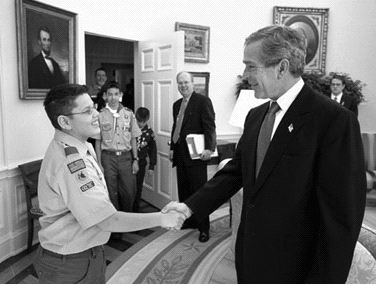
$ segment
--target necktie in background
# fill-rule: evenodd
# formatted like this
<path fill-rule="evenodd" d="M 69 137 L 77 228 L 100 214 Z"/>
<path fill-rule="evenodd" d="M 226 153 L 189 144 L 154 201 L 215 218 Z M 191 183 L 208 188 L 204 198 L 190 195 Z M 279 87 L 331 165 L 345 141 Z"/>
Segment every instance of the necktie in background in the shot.
<path fill-rule="evenodd" d="M 271 138 L 273 128 L 275 119 L 275 115 L 276 113 L 280 108 L 277 102 L 273 101 L 270 107 L 265 116 L 259 133 L 257 146 L 257 150 L 256 173 L 256 177 L 258 177 L 258 174 L 268 148 Z"/>
<path fill-rule="evenodd" d="M 178 116 L 176 125 L 175 130 L 173 136 L 173 142 L 176 143 L 178 141 L 181 128 L 184 115 L 185 110 L 187 106 L 187 100 L 183 99 L 181 104 L 180 109 Z"/>
<path fill-rule="evenodd" d="M 339 103 L 338 98 L 337 96 L 334 96 L 334 100 Z"/>

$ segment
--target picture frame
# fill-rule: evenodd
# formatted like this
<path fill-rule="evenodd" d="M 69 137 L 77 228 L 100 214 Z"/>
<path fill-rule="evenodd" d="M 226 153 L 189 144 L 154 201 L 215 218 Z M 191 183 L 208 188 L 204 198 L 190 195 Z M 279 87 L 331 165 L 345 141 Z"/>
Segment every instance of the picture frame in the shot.
<path fill-rule="evenodd" d="M 189 72 L 193 75 L 194 87 L 194 91 L 197 93 L 204 95 L 208 97 L 209 95 L 209 83 L 210 73 L 208 72 Z"/>
<path fill-rule="evenodd" d="M 287 7 L 283 7 L 275 6 L 273 9 L 273 23 L 275 24 L 286 25 L 298 30 L 306 36 L 307 40 L 307 52 L 305 72 L 308 73 L 312 73 L 325 74 L 326 53 L 328 29 L 328 20 L 329 8 L 309 8 Z"/>
<path fill-rule="evenodd" d="M 185 34 L 184 47 L 185 53 L 184 51 L 184 56 L 185 62 L 205 63 L 209 62 L 210 35 L 210 27 L 190 24 L 178 22 L 176 22 L 175 26 L 175 30 L 179 31 L 183 30 Z"/>
<path fill-rule="evenodd" d="M 16 0 L 16 23 L 17 27 L 19 92 L 20 99 L 44 99 L 48 91 L 53 87 L 60 84 L 76 82 L 76 16 L 77 14 L 32 0 Z M 42 50 L 45 52 L 43 55 Z"/>

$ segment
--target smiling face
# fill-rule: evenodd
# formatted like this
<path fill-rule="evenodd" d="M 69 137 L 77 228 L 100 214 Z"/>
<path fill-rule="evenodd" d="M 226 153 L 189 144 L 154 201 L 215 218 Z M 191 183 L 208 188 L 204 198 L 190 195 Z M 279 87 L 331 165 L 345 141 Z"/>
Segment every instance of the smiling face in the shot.
<path fill-rule="evenodd" d="M 95 138 L 99 136 L 100 132 L 98 117 L 98 112 L 93 106 L 93 102 L 91 98 L 88 94 L 82 94 L 75 99 L 76 107 L 72 108 L 71 114 L 66 116 L 68 119 L 68 123 L 65 128 L 70 134 L 78 139 L 84 143 L 90 137 Z"/>
<path fill-rule="evenodd" d="M 181 73 L 177 78 L 178 89 L 182 96 L 185 98 L 189 97 L 193 92 L 194 90 L 194 84 L 190 75 L 191 74 L 185 73 Z"/>
<path fill-rule="evenodd" d="M 109 88 L 105 94 L 105 98 L 110 108 L 114 110 L 118 108 L 120 102 L 123 94 L 118 88 L 112 87 L 114 88 Z"/>
<path fill-rule="evenodd" d="M 101 70 L 97 70 L 95 80 L 97 85 L 102 87 L 106 82 L 107 80 L 107 76 L 105 71 Z"/>
<path fill-rule="evenodd" d="M 278 65 L 269 67 L 265 67 L 261 59 L 263 58 L 261 52 L 262 50 L 261 41 L 257 41 L 249 44 L 245 47 L 244 51 L 244 55 L 243 62 L 245 65 L 245 69 L 243 74 L 243 78 L 247 80 L 251 86 L 251 89 L 255 91 L 255 98 L 270 98 L 275 100 L 281 95 L 279 91 L 280 87 L 278 79 Z"/>

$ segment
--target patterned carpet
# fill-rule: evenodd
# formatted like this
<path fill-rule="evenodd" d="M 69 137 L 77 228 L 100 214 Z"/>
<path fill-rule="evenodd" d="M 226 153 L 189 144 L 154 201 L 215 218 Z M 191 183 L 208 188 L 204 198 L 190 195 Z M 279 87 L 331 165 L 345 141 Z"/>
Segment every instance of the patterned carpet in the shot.
<path fill-rule="evenodd" d="M 229 225 L 229 208 L 225 207 L 214 212 L 211 216 L 210 241 L 201 244 L 198 240 L 199 231 L 188 229 L 175 232 L 171 232 L 161 229 L 150 235 L 123 253 L 112 263 L 108 266 L 107 275 L 108 283 L 115 284 L 128 284 L 132 283 L 136 284 L 149 283 L 157 284 L 166 283 L 178 283 L 182 284 L 193 283 L 207 283 L 211 277 L 215 268 L 229 251 L 229 247 L 231 232 Z"/>

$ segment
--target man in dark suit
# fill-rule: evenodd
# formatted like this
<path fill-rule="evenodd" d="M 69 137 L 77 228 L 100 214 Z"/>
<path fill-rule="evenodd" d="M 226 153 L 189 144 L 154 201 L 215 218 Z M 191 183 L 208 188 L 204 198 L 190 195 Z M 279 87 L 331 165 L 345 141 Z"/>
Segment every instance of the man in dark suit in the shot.
<path fill-rule="evenodd" d="M 298 32 L 287 26 L 270 26 L 251 34 L 246 40 L 244 50 L 245 77 L 258 98 L 271 98 L 270 102 L 250 110 L 245 122 L 243 134 L 238 144 L 234 158 L 197 192 L 183 203 L 171 202 L 162 210 L 178 209 L 188 217 L 193 213 L 199 221 L 216 209 L 243 187 L 243 202 L 240 225 L 238 229 L 235 257 L 238 283 L 346 283 L 363 217 L 366 197 L 365 191 L 366 187 L 363 150 L 359 125 L 356 116 L 332 100 L 315 92 L 303 82 L 301 76 L 304 70 L 306 51 L 305 43 Z M 260 149 L 269 144 L 263 160 L 260 156 Z M 270 126 L 270 135 L 266 137 L 266 126 Z M 267 143 L 260 143 L 265 137 L 269 138 Z"/>
<path fill-rule="evenodd" d="M 179 199 L 182 203 L 207 182 L 207 163 L 216 147 L 215 115 L 211 100 L 207 97 L 194 92 L 193 77 L 190 73 L 183 71 L 177 74 L 177 79 L 178 89 L 182 96 L 182 98 L 176 101 L 173 105 L 173 112 L 174 122 L 171 135 L 171 142 L 170 159 L 177 168 L 177 178 Z M 200 159 L 192 159 L 190 155 L 186 139 L 189 134 L 204 134 L 204 150 L 200 155 Z M 199 242 L 207 242 L 209 238 L 209 217 L 207 214 L 199 224 L 194 217 L 186 221 L 185 227 L 199 229 Z"/>
<path fill-rule="evenodd" d="M 331 79 L 331 84 L 330 86 L 332 93 L 330 96 L 331 98 L 332 99 L 336 101 L 346 108 L 354 112 L 357 117 L 358 115 L 358 104 L 356 99 L 351 96 L 347 94 L 343 93 L 345 86 L 345 80 L 343 76 L 335 74 Z"/>
<path fill-rule="evenodd" d="M 38 43 L 41 47 L 41 53 L 32 59 L 29 65 L 28 70 L 28 76 L 29 88 L 48 89 L 53 87 L 59 85 L 66 83 L 66 81 L 63 75 L 60 67 L 58 63 L 50 56 L 52 40 L 51 35 L 47 27 L 40 27 L 38 31 Z"/>

